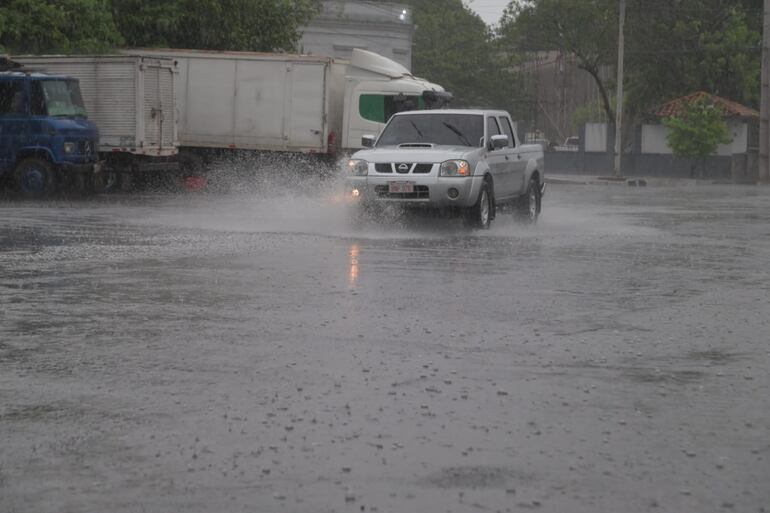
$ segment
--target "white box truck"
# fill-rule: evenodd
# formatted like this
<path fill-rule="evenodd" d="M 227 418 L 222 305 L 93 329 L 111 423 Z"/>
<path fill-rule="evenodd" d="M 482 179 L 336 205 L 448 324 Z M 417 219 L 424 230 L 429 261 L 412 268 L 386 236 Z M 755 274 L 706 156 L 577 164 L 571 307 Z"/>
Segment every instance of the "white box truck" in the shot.
<path fill-rule="evenodd" d="M 124 187 L 128 187 L 133 176 L 152 171 L 168 171 L 179 167 L 175 158 L 178 152 L 175 86 L 177 72 L 173 60 L 155 57 L 127 54 L 121 55 L 77 56 L 18 56 L 13 59 L 30 69 L 78 78 L 88 117 L 98 126 L 100 139 L 100 158 L 105 161 L 105 174 L 108 189 L 121 178 Z"/>
<path fill-rule="evenodd" d="M 326 57 L 302 55 L 167 49 L 131 49 L 124 52 L 151 57 L 172 59 L 180 72 L 176 83 L 176 99 L 179 112 L 178 131 L 181 151 L 201 155 L 221 154 L 221 150 L 239 150 L 334 155 L 338 152 L 361 148 L 361 135 L 379 133 L 392 114 L 403 110 L 441 107 L 452 97 L 441 86 L 416 77 L 400 64 L 374 53 L 358 49 L 353 50 L 350 62 Z"/>

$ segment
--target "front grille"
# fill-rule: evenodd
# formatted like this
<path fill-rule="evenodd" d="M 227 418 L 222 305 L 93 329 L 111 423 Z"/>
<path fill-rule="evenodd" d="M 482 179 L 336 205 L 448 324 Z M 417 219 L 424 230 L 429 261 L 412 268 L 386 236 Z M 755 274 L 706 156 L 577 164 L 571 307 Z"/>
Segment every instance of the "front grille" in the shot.
<path fill-rule="evenodd" d="M 83 155 L 93 155 L 96 151 L 96 145 L 94 141 L 81 141 L 78 143 L 77 150 L 78 154 Z"/>
<path fill-rule="evenodd" d="M 429 199 L 429 187 L 425 185 L 415 185 L 413 193 L 389 193 L 389 185 L 379 185 L 375 187 L 375 192 L 379 198 L 390 199 Z"/>
<path fill-rule="evenodd" d="M 397 173 L 404 174 L 408 174 L 412 166 L 412 164 L 408 163 L 394 163 L 394 167 Z"/>
<path fill-rule="evenodd" d="M 401 174 L 409 174 L 410 172 L 413 174 L 426 174 L 430 173 L 434 165 L 430 163 L 405 163 L 399 162 L 397 163 L 375 163 L 375 170 L 379 173 L 391 173 L 395 172 Z"/>

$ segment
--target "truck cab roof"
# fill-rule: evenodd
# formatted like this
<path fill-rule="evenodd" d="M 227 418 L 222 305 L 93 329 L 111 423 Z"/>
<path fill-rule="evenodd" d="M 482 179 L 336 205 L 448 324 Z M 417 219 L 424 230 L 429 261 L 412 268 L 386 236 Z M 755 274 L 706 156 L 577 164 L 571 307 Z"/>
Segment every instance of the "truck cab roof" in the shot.
<path fill-rule="evenodd" d="M 504 116 L 510 116 L 506 111 L 499 110 L 477 109 L 436 109 L 434 110 L 423 110 L 405 111 L 395 114 L 395 116 L 422 114 L 429 115 L 455 114 L 459 115 L 463 114 L 470 115 L 481 115 Z"/>
<path fill-rule="evenodd" d="M 44 73 L 36 72 L 5 71 L 7 72 L 0 72 L 0 80 L 4 78 L 16 78 L 32 80 L 75 80 L 71 77 L 60 75 L 55 75 Z"/>

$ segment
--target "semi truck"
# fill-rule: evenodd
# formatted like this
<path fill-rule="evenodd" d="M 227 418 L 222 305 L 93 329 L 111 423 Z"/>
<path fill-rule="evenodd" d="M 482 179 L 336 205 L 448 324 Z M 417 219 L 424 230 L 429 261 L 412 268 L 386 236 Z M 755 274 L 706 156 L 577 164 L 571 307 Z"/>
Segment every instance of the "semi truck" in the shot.
<path fill-rule="evenodd" d="M 104 189 L 130 189 L 135 179 L 147 177 L 149 173 L 175 171 L 178 167 L 177 110 L 175 100 L 175 80 L 177 73 L 173 60 L 126 54 L 120 55 L 73 56 L 54 55 L 13 57 L 15 61 L 30 69 L 66 75 L 78 79 L 89 118 L 98 126 L 100 133 L 99 155 L 104 164 L 103 175 Z"/>
<path fill-rule="evenodd" d="M 334 162 L 338 153 L 360 149 L 363 134 L 378 133 L 393 114 L 404 110 L 441 108 L 452 96 L 440 86 L 414 76 L 400 64 L 372 52 L 355 48 L 349 61 L 319 56 L 246 52 L 133 48 L 118 50 L 118 55 L 81 57 L 65 56 L 24 56 L 16 59 L 26 65 L 67 74 L 81 80 L 87 109 L 102 132 L 101 152 L 107 161 L 108 176 L 121 175 L 124 183 L 131 175 L 149 170 L 203 174 L 217 158 L 230 155 L 271 154 L 313 156 L 312 162 Z"/>
<path fill-rule="evenodd" d="M 73 185 L 82 190 L 91 188 L 100 171 L 97 152 L 99 136 L 97 126 L 86 117 L 86 112 L 78 81 L 71 76 L 37 73 L 26 70 L 6 58 L 0 58 L 0 181 L 27 196 L 44 196 L 63 186 Z"/>

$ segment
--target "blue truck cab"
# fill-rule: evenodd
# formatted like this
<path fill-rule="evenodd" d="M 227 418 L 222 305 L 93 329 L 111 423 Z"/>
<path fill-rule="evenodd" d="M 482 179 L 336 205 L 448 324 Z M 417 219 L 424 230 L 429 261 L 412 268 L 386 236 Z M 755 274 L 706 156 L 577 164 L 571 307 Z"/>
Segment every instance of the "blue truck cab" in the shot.
<path fill-rule="evenodd" d="M 19 71 L 0 71 L 0 180 L 14 187 L 23 194 L 35 196 L 45 195 L 64 185 L 75 184 L 82 188 L 92 184 L 101 167 L 98 161 L 98 129 L 87 117 L 78 81 L 69 77 Z"/>

